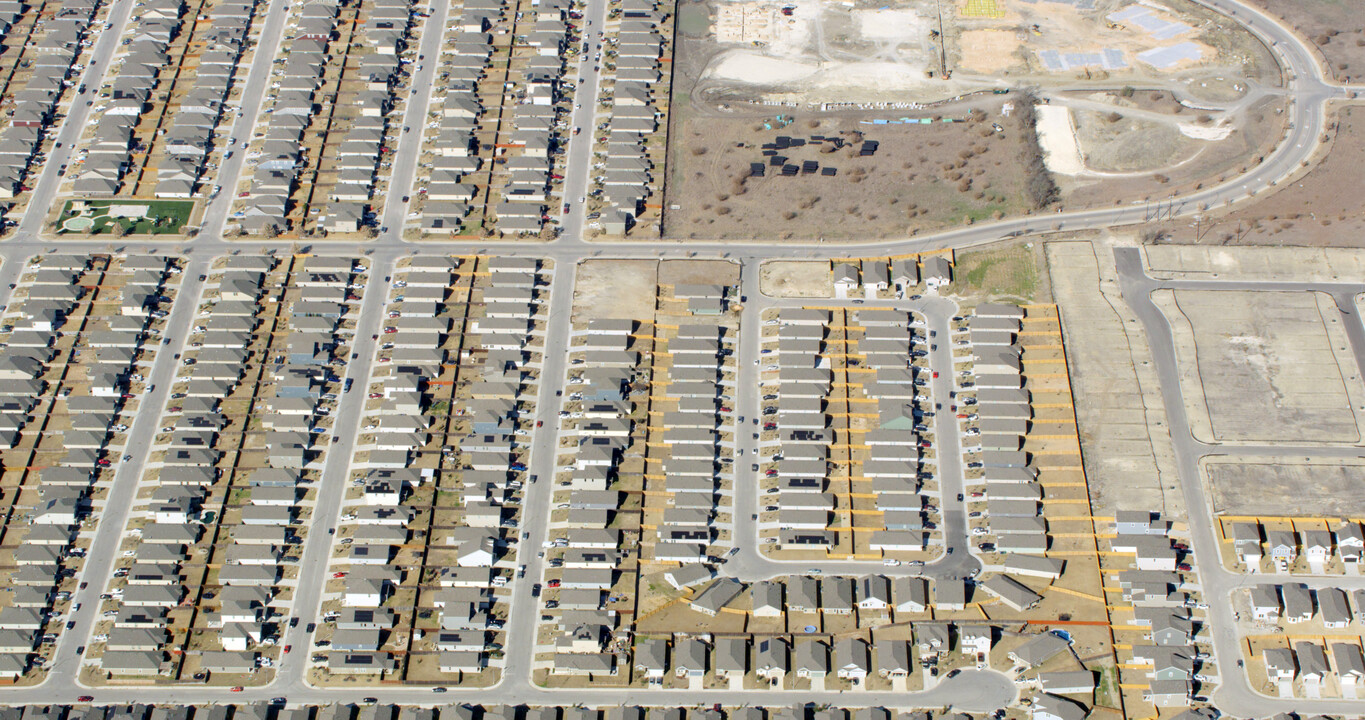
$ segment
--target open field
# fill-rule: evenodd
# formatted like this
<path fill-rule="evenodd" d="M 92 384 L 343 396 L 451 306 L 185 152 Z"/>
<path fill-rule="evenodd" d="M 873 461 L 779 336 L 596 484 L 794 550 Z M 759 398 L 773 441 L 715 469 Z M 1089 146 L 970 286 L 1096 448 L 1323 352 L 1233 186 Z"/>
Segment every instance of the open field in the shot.
<path fill-rule="evenodd" d="M 1023 166 L 1017 161 L 1021 144 L 1013 122 L 1000 118 L 998 101 L 992 110 L 967 123 L 868 125 L 849 118 L 815 120 L 803 116 L 785 128 L 765 129 L 765 121 L 692 116 L 682 124 L 671 152 L 665 236 L 679 238 L 749 238 L 758 227 L 771 229 L 781 239 L 822 237 L 836 239 L 895 237 L 915 230 L 949 226 L 1022 212 L 1025 208 Z M 777 142 L 778 136 L 803 139 L 805 145 L 776 151 L 788 166 L 812 162 L 837 172 L 832 178 L 817 171 L 782 177 L 780 163 L 772 165 L 774 154 L 764 155 L 763 145 Z M 859 149 L 866 140 L 878 143 L 875 156 L 859 156 Z M 764 165 L 764 177 L 751 177 L 751 163 Z M 995 133 L 989 124 L 998 120 L 1005 131 Z M 841 139 L 843 146 L 836 150 L 832 137 Z"/>
<path fill-rule="evenodd" d="M 1194 228 L 1183 222 L 1173 224 L 1168 231 L 1173 241 L 1228 245 L 1290 244 L 1311 246 L 1344 247 L 1356 245 L 1365 227 L 1365 207 L 1360 204 L 1357 190 L 1365 181 L 1365 114 L 1360 108 L 1342 107 L 1335 114 L 1335 129 L 1327 132 L 1331 139 L 1318 163 L 1303 176 L 1258 197 L 1255 203 Z"/>
<path fill-rule="evenodd" d="M 1320 50 L 1332 76 L 1344 82 L 1355 80 L 1365 73 L 1365 18 L 1358 3 L 1347 0 L 1297 0 L 1293 2 L 1275 2 L 1271 0 L 1251 0 L 1250 4 L 1262 11 L 1281 18 Z"/>
<path fill-rule="evenodd" d="M 1196 421 L 1195 434 L 1207 441 L 1272 441 L 1357 442 L 1361 436 L 1352 403 L 1364 393 L 1331 297 L 1315 293 L 1177 291 L 1158 294 L 1158 303 L 1172 323 L 1187 404 L 1195 420 L 1206 414 L 1210 427 L 1205 429 Z"/>
<path fill-rule="evenodd" d="M 668 260 L 658 263 L 658 281 L 660 285 L 699 284 L 733 285 L 739 282 L 739 266 L 736 262 L 724 261 L 688 260 L 684 261 Z"/>
<path fill-rule="evenodd" d="M 1154 168 L 1150 165 L 1140 171 L 1093 177 L 1057 178 L 1063 194 L 1063 203 L 1069 209 L 1110 206 L 1120 202 L 1169 197 L 1173 194 L 1206 187 L 1243 173 L 1274 147 L 1281 137 L 1286 117 L 1283 100 L 1268 96 L 1253 103 L 1243 113 L 1242 117 L 1231 125 L 1225 138 L 1215 141 L 1192 141 L 1182 136 L 1178 140 L 1188 151 L 1182 156 L 1170 153 L 1160 141 L 1162 131 L 1146 126 L 1134 126 L 1131 133 L 1120 134 L 1103 143 L 1099 142 L 1101 134 L 1097 129 L 1092 145 L 1101 162 L 1097 170 L 1132 168 L 1142 161 L 1141 156 L 1133 157 L 1121 142 L 1128 139 L 1155 153 L 1166 153 L 1165 159 L 1174 161 L 1169 167 Z M 1181 119 L 1191 126 L 1204 130 L 1196 115 Z"/>
<path fill-rule="evenodd" d="M 1327 282 L 1339 282 L 1365 275 L 1365 251 L 1345 248 L 1261 247 L 1243 247 L 1231 248 L 1166 244 L 1146 246 L 1145 252 L 1148 271 L 1153 277 L 1179 279 L 1206 279 L 1222 276 L 1234 276 L 1251 281 Z"/>
<path fill-rule="evenodd" d="M 1365 499 L 1357 490 L 1365 479 L 1365 464 L 1357 460 L 1342 461 L 1338 460 L 1311 462 L 1282 457 L 1256 460 L 1207 459 L 1201 464 L 1204 477 L 1212 492 L 1215 513 L 1232 515 L 1339 517 L 1358 517 L 1365 514 Z"/>
<path fill-rule="evenodd" d="M 1040 274 L 1040 264 L 1044 262 L 1042 246 L 1031 242 L 1018 242 L 994 247 L 988 250 L 957 252 L 956 284 L 958 293 L 978 296 L 984 300 L 1000 300 L 1027 302 L 1045 300 L 1050 296 L 1046 274 Z"/>

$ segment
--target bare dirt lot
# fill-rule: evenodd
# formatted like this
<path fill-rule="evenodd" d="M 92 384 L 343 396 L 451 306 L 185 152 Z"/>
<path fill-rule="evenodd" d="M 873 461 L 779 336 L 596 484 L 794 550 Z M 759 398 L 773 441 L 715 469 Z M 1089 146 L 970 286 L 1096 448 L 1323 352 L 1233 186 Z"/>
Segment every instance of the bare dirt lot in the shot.
<path fill-rule="evenodd" d="M 761 274 L 760 289 L 764 294 L 774 297 L 825 298 L 833 297 L 832 271 L 829 263 L 824 261 L 774 261 L 763 264 Z"/>
<path fill-rule="evenodd" d="M 1296 0 L 1290 3 L 1279 0 L 1250 0 L 1250 4 L 1274 16 L 1281 17 L 1301 35 L 1315 44 L 1326 60 L 1333 75 L 1339 80 L 1350 81 L 1365 74 L 1365 15 L 1360 4 L 1351 0 Z"/>
<path fill-rule="evenodd" d="M 724 261 L 684 260 L 665 260 L 660 263 L 658 273 L 659 285 L 698 284 L 733 285 L 739 282 L 739 266 L 736 262 Z"/>
<path fill-rule="evenodd" d="M 1182 388 L 1191 411 L 1195 434 L 1205 441 L 1320 442 L 1357 442 L 1361 436 L 1353 406 L 1362 394 L 1360 378 L 1331 298 L 1321 293 L 1178 291 L 1174 295 L 1158 294 L 1156 299 L 1172 323 L 1178 357 L 1182 366 Z M 1206 415 L 1209 429 L 1197 418 Z"/>
<path fill-rule="evenodd" d="M 1073 112 L 1078 142 L 1084 151 L 1087 169 L 1103 172 L 1129 172 L 1159 169 L 1188 157 L 1201 149 L 1202 144 L 1181 134 L 1178 128 L 1170 124 L 1148 120 L 1121 117 L 1116 113 L 1108 114 L 1095 111 Z"/>
<path fill-rule="evenodd" d="M 993 103 L 991 110 L 969 122 L 880 125 L 863 124 L 854 118 L 800 118 L 785 128 L 764 129 L 765 120 L 690 116 L 676 129 L 670 155 L 664 234 L 673 238 L 751 238 L 760 233 L 784 239 L 841 239 L 894 237 L 918 230 L 953 225 L 1024 211 L 1024 169 L 1018 159 L 1022 143 L 1015 123 L 999 115 L 1000 100 Z M 798 139 L 806 144 L 764 155 L 764 144 L 776 144 L 779 136 Z M 783 177 L 782 164 L 800 167 L 807 162 L 817 163 L 819 170 Z M 878 143 L 874 155 L 859 155 L 867 140 Z M 752 163 L 763 164 L 764 177 L 750 177 Z M 823 175 L 823 168 L 834 168 L 836 176 Z M 992 122 L 1000 122 L 1003 132 L 993 131 Z M 773 157 L 786 158 L 772 166 Z"/>
<path fill-rule="evenodd" d="M 1365 513 L 1365 498 L 1357 490 L 1365 480 L 1365 463 L 1355 460 L 1306 463 L 1285 458 L 1268 458 L 1245 462 L 1214 460 L 1205 462 L 1202 469 L 1212 491 L 1215 512 L 1233 515 L 1283 516 L 1292 515 L 1357 517 Z"/>
<path fill-rule="evenodd" d="M 1107 20 L 1108 14 L 1140 7 L 1112 0 L 1091 9 L 975 0 L 937 7 L 918 0 L 873 4 L 865 1 L 783 4 L 771 0 L 699 1 L 681 3 L 673 69 L 663 235 L 670 238 L 722 239 L 754 236 L 757 226 L 776 239 L 870 239 L 899 236 L 1027 211 L 1027 162 L 1017 149 L 1032 137 L 1001 112 L 1003 102 L 1022 100 L 1017 93 L 1002 99 L 989 94 L 1003 76 L 1014 87 L 1035 86 L 1044 97 L 1063 83 L 1084 80 L 1088 93 L 1129 91 L 1122 104 L 1139 111 L 1111 121 L 1106 106 L 1079 109 L 1081 151 L 1093 161 L 1093 168 L 1059 181 L 1067 208 L 1109 206 L 1118 198 L 1164 197 L 1242 172 L 1280 136 L 1277 98 L 1237 103 L 1253 78 L 1257 88 L 1276 88 L 1282 79 L 1268 49 L 1235 22 L 1185 0 L 1149 4 L 1147 22 L 1168 22 L 1170 33 L 1159 38 L 1137 22 Z M 874 158 L 812 142 L 812 136 L 853 137 L 854 131 L 882 144 Z M 1166 49 L 1178 41 L 1199 48 L 1200 59 L 1159 68 L 1141 54 Z M 1002 132 L 937 122 L 939 115 L 964 119 L 973 108 L 987 112 L 984 124 L 999 122 Z M 1173 100 L 1176 87 L 1229 113 L 1189 111 Z M 1193 139 L 1182 126 L 1199 124 L 1196 134 L 1227 126 L 1228 136 Z M 772 147 L 779 135 L 808 140 L 803 148 Z M 931 124 L 898 124 L 903 118 L 936 120 Z M 1103 55 L 1104 68 L 1084 66 Z M 765 176 L 750 178 L 755 163 Z"/>
<path fill-rule="evenodd" d="M 1325 247 L 1354 247 L 1365 230 L 1365 205 L 1360 202 L 1359 188 L 1365 185 L 1365 109 L 1346 107 L 1338 111 L 1334 130 L 1329 131 L 1331 140 L 1325 155 L 1311 171 L 1296 181 L 1280 185 L 1274 192 L 1262 194 L 1253 205 L 1193 228 L 1181 221 L 1168 230 L 1173 241 L 1224 245 L 1255 244 L 1298 245 Z"/>
<path fill-rule="evenodd" d="M 635 319 L 652 319 L 655 311 L 656 287 L 658 265 L 655 261 L 597 260 L 579 263 L 574 302 L 574 323 L 600 318 Z"/>

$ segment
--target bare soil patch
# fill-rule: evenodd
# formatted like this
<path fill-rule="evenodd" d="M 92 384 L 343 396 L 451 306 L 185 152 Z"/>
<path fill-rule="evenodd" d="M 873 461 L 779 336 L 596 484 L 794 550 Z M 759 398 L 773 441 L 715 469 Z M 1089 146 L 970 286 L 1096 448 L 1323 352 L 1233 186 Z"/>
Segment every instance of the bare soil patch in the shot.
<path fill-rule="evenodd" d="M 1205 461 L 1203 471 L 1212 492 L 1215 512 L 1236 515 L 1282 516 L 1295 515 L 1357 517 L 1365 513 L 1365 499 L 1357 490 L 1365 480 L 1365 465 L 1359 461 L 1334 459 L 1329 462 L 1309 463 L 1289 458 L 1267 458 L 1243 462 L 1222 459 Z"/>
<path fill-rule="evenodd" d="M 930 124 L 867 125 L 852 118 L 798 119 L 787 127 L 765 129 L 763 119 L 734 119 L 692 116 L 684 120 L 672 146 L 664 234 L 671 238 L 752 238 L 757 227 L 779 239 L 827 239 L 884 238 L 1022 212 L 1025 208 L 1023 167 L 1019 161 L 1021 137 L 1014 122 L 999 115 L 1000 101 L 994 101 L 991 110 L 968 122 L 942 122 L 934 116 Z M 763 155 L 763 146 L 777 143 L 778 136 L 799 139 L 805 144 Z M 782 177 L 782 164 L 802 167 L 805 162 L 817 162 L 818 170 Z M 866 141 L 877 142 L 875 155 L 859 155 Z M 752 163 L 763 164 L 764 177 L 750 177 Z M 835 176 L 822 175 L 823 168 L 834 168 Z M 779 165 L 771 165 L 773 156 L 784 158 Z M 991 129 L 997 121 L 1003 131 Z"/>
<path fill-rule="evenodd" d="M 965 30 L 960 37 L 961 58 L 960 67 L 973 72 L 988 73 L 999 72 L 1019 63 L 1016 53 L 1022 45 L 1015 33 L 1004 30 Z"/>
<path fill-rule="evenodd" d="M 1359 375 L 1348 352 L 1339 357 L 1332 348 L 1343 339 L 1335 313 L 1324 309 L 1333 307 L 1331 299 L 1318 293 L 1181 291 L 1175 293 L 1177 307 L 1193 333 L 1193 348 L 1177 329 L 1177 357 L 1188 368 L 1193 367 L 1198 387 L 1184 387 L 1187 399 L 1198 404 L 1200 394 L 1209 416 L 1213 439 L 1227 441 L 1298 442 L 1355 442 L 1361 439 L 1351 397 L 1360 391 Z"/>
<path fill-rule="evenodd" d="M 774 297 L 827 298 L 833 297 L 832 272 L 829 263 L 822 261 L 775 261 L 762 264 L 760 283 L 760 289 L 764 294 Z"/>
<path fill-rule="evenodd" d="M 1161 122 L 1123 117 L 1116 112 L 1112 114 L 1084 110 L 1073 113 L 1077 137 L 1082 148 L 1087 168 L 1098 172 L 1134 172 L 1158 169 L 1174 164 L 1198 151 L 1206 144 L 1184 137 L 1176 127 Z"/>
<path fill-rule="evenodd" d="M 583 322 L 599 318 L 652 320 L 655 309 L 658 264 L 654 261 L 590 260 L 579 263 L 575 287 L 573 309 L 573 322 Z"/>
<path fill-rule="evenodd" d="M 733 285 L 739 282 L 739 264 L 722 260 L 667 260 L 660 263 L 658 271 L 658 281 L 660 285 L 693 284 L 708 284 Z"/>

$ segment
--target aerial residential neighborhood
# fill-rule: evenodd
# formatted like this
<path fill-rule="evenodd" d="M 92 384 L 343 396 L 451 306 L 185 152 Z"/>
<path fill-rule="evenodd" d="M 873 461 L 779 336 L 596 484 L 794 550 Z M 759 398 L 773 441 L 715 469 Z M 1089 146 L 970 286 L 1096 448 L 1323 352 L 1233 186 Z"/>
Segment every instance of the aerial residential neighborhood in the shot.
<path fill-rule="evenodd" d="M 0 0 L 0 720 L 1169 720 L 1355 718 L 1365 715 L 1365 280 L 1362 122 L 1365 8 L 1349 0 L 894 0 Z"/>

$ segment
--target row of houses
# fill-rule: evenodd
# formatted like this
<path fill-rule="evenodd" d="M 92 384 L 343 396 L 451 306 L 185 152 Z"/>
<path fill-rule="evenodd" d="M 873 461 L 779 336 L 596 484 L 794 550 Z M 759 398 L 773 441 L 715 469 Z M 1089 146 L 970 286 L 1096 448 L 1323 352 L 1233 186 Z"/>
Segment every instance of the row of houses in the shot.
<path fill-rule="evenodd" d="M 521 428 L 535 394 L 531 368 L 539 351 L 532 332 L 542 304 L 539 262 L 527 259 L 493 258 L 488 261 L 487 285 L 481 289 L 483 316 L 471 318 L 467 326 L 452 327 L 450 310 L 465 308 L 462 299 L 451 296 L 460 260 L 447 257 L 415 257 L 394 275 L 395 296 L 380 352 L 387 371 L 371 378 L 370 393 L 380 401 L 368 408 L 353 467 L 363 469 L 361 497 L 348 502 L 343 531 L 351 542 L 333 563 L 345 575 L 325 666 L 332 674 L 368 674 L 395 670 L 398 658 L 383 649 L 397 617 L 385 604 L 402 581 L 405 567 L 398 555 L 427 525 L 412 497 L 416 490 L 436 480 L 436 470 L 413 468 L 449 409 L 432 398 L 447 362 L 456 358 L 445 347 L 460 334 L 461 358 L 476 358 L 467 404 L 461 411 L 472 432 L 443 450 L 459 470 L 459 482 L 444 481 L 443 488 L 454 488 L 462 508 L 457 519 L 443 519 L 439 537 L 427 537 L 426 565 L 437 570 L 435 594 L 424 596 L 440 619 L 439 630 L 426 638 L 434 645 L 442 674 L 478 673 L 488 666 L 491 632 L 501 627 L 495 591 L 509 579 L 498 571 L 508 566 L 516 532 L 512 518 L 519 500 L 529 443 Z"/>
<path fill-rule="evenodd" d="M 1335 679 L 1339 696 L 1352 700 L 1357 699 L 1365 676 L 1365 657 L 1358 642 L 1331 642 L 1325 639 L 1321 643 L 1313 640 L 1298 640 L 1286 647 L 1266 647 L 1261 654 L 1267 677 L 1282 698 L 1299 696 L 1313 699 L 1322 698 L 1325 690 L 1329 690 L 1331 680 Z M 1302 689 L 1302 693 L 1296 693 L 1296 686 Z"/>
<path fill-rule="evenodd" d="M 1318 617 L 1325 628 L 1340 629 L 1349 627 L 1353 620 L 1365 622 L 1365 588 L 1351 591 L 1349 600 L 1346 591 L 1339 588 L 1322 588 L 1314 590 L 1298 582 L 1280 585 L 1266 584 L 1253 586 L 1249 591 L 1249 602 L 1253 620 L 1257 622 L 1298 624 L 1308 622 Z"/>
<path fill-rule="evenodd" d="M 689 564 L 707 563 L 710 559 L 709 547 L 717 538 L 714 526 L 722 485 L 719 461 L 722 452 L 721 435 L 724 425 L 731 420 L 721 409 L 722 376 L 735 339 L 730 329 L 711 320 L 695 322 L 680 321 L 672 336 L 655 348 L 660 353 L 666 352 L 669 364 L 664 395 L 675 402 L 674 409 L 663 414 L 658 421 L 662 426 L 664 489 L 669 499 L 655 533 L 652 552 L 656 561 Z M 688 294 L 687 285 L 677 285 L 674 294 Z M 657 488 L 658 480 L 652 480 L 651 485 Z"/>
<path fill-rule="evenodd" d="M 1298 531 L 1292 528 L 1265 528 L 1258 522 L 1231 522 L 1229 535 L 1237 561 L 1252 573 L 1264 571 L 1266 561 L 1275 572 L 1287 573 L 1299 559 L 1303 559 L 1312 573 L 1323 573 L 1328 565 L 1339 560 L 1343 568 L 1359 568 L 1365 553 L 1365 536 L 1359 522 L 1343 521 L 1335 530 L 1323 528 Z"/>
<path fill-rule="evenodd" d="M 180 270 L 177 260 L 153 256 L 99 257 L 51 254 L 32 259 L 3 320 L 9 327 L 0 360 L 0 447 L 16 447 L 23 437 L 42 429 L 29 420 L 46 413 L 64 416 L 69 424 L 64 431 L 46 434 L 37 444 L 48 456 L 25 475 L 25 488 L 34 490 L 36 504 L 12 516 L 7 533 L 19 538 L 12 553 L 13 569 L 5 584 L 10 593 L 8 605 L 0 613 L 0 677 L 18 677 L 28 670 L 39 642 L 54 639 L 61 620 L 54 606 L 70 597 L 58 592 L 62 579 L 75 572 L 84 552 L 74 550 L 80 523 L 90 515 L 97 483 L 109 480 L 101 470 L 117 460 L 126 439 L 131 384 L 141 362 L 159 304 L 170 301 L 167 285 Z M 117 289 L 116 315 L 94 314 L 96 300 L 105 306 L 107 289 L 97 295 L 93 287 Z M 60 385 L 47 380 L 50 367 L 73 362 Z M 76 335 L 71 353 L 56 346 L 58 336 Z M 77 384 L 86 384 L 89 394 L 71 394 Z"/>
<path fill-rule="evenodd" d="M 717 637 L 712 641 L 692 636 L 679 635 L 670 638 L 642 637 L 636 640 L 632 655 L 634 670 L 650 684 L 661 684 L 668 673 L 687 682 L 692 689 L 702 689 L 708 677 L 728 684 L 734 689 L 742 689 L 743 678 L 750 672 L 773 687 L 783 687 L 789 678 L 809 680 L 813 691 L 823 690 L 827 677 L 848 681 L 856 688 L 864 687 L 870 675 L 902 682 L 912 673 L 913 664 L 908 640 L 884 639 L 871 643 L 861 638 L 846 638 L 835 641 L 805 637 L 767 636 L 756 639 L 748 637 Z"/>
<path fill-rule="evenodd" d="M 777 528 L 779 548 L 833 548 L 838 536 L 830 527 L 837 501 L 828 486 L 830 471 L 831 409 L 826 405 L 834 383 L 830 357 L 846 351 L 829 349 L 826 342 L 831 313 L 822 309 L 783 308 L 779 311 L 776 336 L 765 336 L 764 354 L 775 350 L 777 361 L 776 392 L 768 393 L 764 402 L 764 428 L 778 430 L 777 464 L 765 473 L 777 481 L 776 515 L 768 521 Z M 928 517 L 929 499 L 922 491 L 920 469 L 921 435 L 930 429 L 923 423 L 925 403 L 931 403 L 927 378 L 911 364 L 913 348 L 924 340 L 911 327 L 924 325 L 904 310 L 859 310 L 854 321 L 863 333 L 856 343 L 849 343 L 847 352 L 857 354 L 867 379 L 860 385 L 867 401 L 876 407 L 877 424 L 863 432 L 861 443 L 869 447 L 851 474 L 870 483 L 881 523 L 872 533 L 871 549 L 886 552 L 917 552 L 925 549 L 927 533 L 935 525 Z M 771 387 L 774 379 L 769 377 L 764 387 Z"/>
<path fill-rule="evenodd" d="M 616 570 L 630 542 L 620 530 L 613 527 L 623 497 L 617 485 L 619 467 L 636 436 L 633 396 L 647 392 L 650 377 L 637 371 L 642 357 L 633 340 L 639 324 L 631 319 L 591 319 L 582 333 L 583 341 L 570 346 L 577 366 L 568 379 L 574 391 L 567 400 L 579 402 L 582 418 L 571 432 L 576 444 L 567 486 L 567 518 L 552 525 L 553 547 L 562 548 L 563 556 L 550 558 L 550 564 L 562 566 L 561 576 L 549 584 L 559 587 L 555 599 L 557 629 L 551 672 L 558 675 L 613 676 L 624 670 L 617 662 L 629 645 L 623 645 L 617 612 L 606 609 L 606 600 L 616 580 Z M 671 557 L 686 557 L 691 564 L 704 560 L 712 529 L 688 523 L 677 541 L 655 542 L 656 551 Z M 685 476 L 706 490 L 695 490 L 696 516 L 709 519 L 713 505 L 715 449 L 698 442 L 696 474 Z"/>
<path fill-rule="evenodd" d="M 1149 686 L 1143 696 L 1159 708 L 1188 707 L 1200 681 L 1199 672 L 1206 653 L 1197 647 L 1202 622 L 1194 617 L 1191 611 L 1197 604 L 1188 597 L 1177 563 L 1178 553 L 1170 536 L 1169 524 L 1158 515 L 1147 511 L 1119 511 L 1115 517 L 1115 535 L 1109 540 L 1111 551 L 1133 555 L 1132 569 L 1118 573 L 1119 585 L 1123 599 L 1132 605 L 1133 625 L 1141 629 L 1144 642 L 1130 644 L 1131 662 Z"/>
<path fill-rule="evenodd" d="M 961 712 L 935 711 L 897 711 L 875 706 L 854 709 L 832 708 L 811 703 L 768 707 L 748 705 L 723 709 L 661 706 L 649 708 L 630 705 L 614 705 L 598 708 L 583 705 L 553 706 L 452 704 L 431 706 L 407 705 L 400 706 L 388 703 L 311 705 L 255 702 L 236 704 L 190 705 L 159 705 L 133 704 L 109 706 L 84 704 L 77 706 L 51 705 L 14 705 L 0 708 L 0 720 L 935 720 L 972 720 L 972 716 Z M 1199 720 L 1181 717 L 1175 720 Z M 1276 720 L 1293 720 L 1285 716 Z"/>
<path fill-rule="evenodd" d="M 504 32 L 507 22 L 505 0 L 467 0 L 457 13 L 452 9 L 445 30 L 450 38 L 437 61 L 443 84 L 433 88 L 429 115 L 435 115 L 435 129 L 426 140 L 432 153 L 430 173 L 425 182 L 425 196 L 421 209 L 421 233 L 431 235 L 454 235 L 462 232 L 479 193 L 478 186 L 470 180 L 482 167 L 484 158 L 478 135 L 486 110 L 479 85 L 487 79 L 495 50 L 494 33 Z M 538 140 L 526 146 L 524 153 L 549 155 L 549 143 Z M 535 65 L 550 66 L 554 59 L 538 56 L 530 61 Z M 500 98 L 494 95 L 489 101 L 498 102 Z"/>
<path fill-rule="evenodd" d="M 301 548 L 303 497 L 329 441 L 320 420 L 328 411 L 328 384 L 340 382 L 333 369 L 346 353 L 340 327 L 351 303 L 360 299 L 351 293 L 352 274 L 364 268 L 351 258 L 310 257 L 294 261 L 281 290 L 274 257 L 237 255 L 227 258 L 208 278 L 209 300 L 194 319 L 185 369 L 172 386 L 175 404 L 169 406 L 153 448 L 153 462 L 142 483 L 152 491 L 136 508 L 148 524 L 129 531 L 135 538 L 135 558 L 110 592 L 116 615 L 102 642 L 101 668 L 112 677 L 154 676 L 168 670 L 170 612 L 186 601 L 203 603 L 201 619 L 218 640 L 196 657 L 200 671 L 247 674 L 268 663 L 261 653 L 278 638 L 279 595 L 285 563 L 296 562 Z M 220 527 L 214 561 L 223 563 L 216 578 L 221 587 L 211 600 L 192 596 L 184 565 L 215 523 Z M 222 403 L 246 385 L 255 397 L 250 417 L 226 411 Z M 242 452 L 245 432 L 264 434 L 263 451 Z M 245 489 L 236 509 L 227 506 L 227 484 Z M 278 318 L 270 299 L 284 306 Z"/>
<path fill-rule="evenodd" d="M 964 330 L 976 388 L 963 391 L 964 399 L 972 398 L 966 432 L 977 440 L 963 449 L 974 458 L 989 453 L 1005 455 L 1022 454 L 1023 436 L 1027 433 L 1033 416 L 1030 391 L 1024 387 L 1022 359 L 1023 348 L 1018 340 L 1025 311 L 1016 305 L 997 303 L 981 303 L 967 319 Z M 1019 467 L 1000 467 L 998 461 L 983 465 L 981 477 L 968 482 L 981 487 L 970 499 L 973 509 L 983 511 L 986 532 L 994 538 L 995 552 L 1042 557 L 1049 548 L 1048 526 L 1043 514 L 1043 487 L 1037 480 L 1037 472 L 1024 458 Z"/>
<path fill-rule="evenodd" d="M 563 83 L 564 51 L 574 39 L 565 15 L 569 3 L 557 2 L 542 2 L 518 18 L 514 47 L 530 51 L 515 91 L 516 103 L 511 109 L 511 136 L 503 141 L 509 146 L 521 149 L 519 154 L 500 158 L 499 168 L 507 176 L 498 191 L 496 205 L 492 208 L 497 232 L 502 236 L 536 234 L 540 232 L 551 202 L 551 175 L 563 138 L 564 124 L 559 117 L 566 107 L 569 87 Z"/>
<path fill-rule="evenodd" d="M 935 291 L 950 284 L 952 276 L 952 263 L 940 254 L 923 258 L 922 265 L 914 258 L 901 258 L 890 260 L 883 258 L 870 258 L 859 261 L 836 262 L 832 266 L 832 287 L 837 298 L 854 297 L 860 290 L 864 298 L 876 299 L 880 293 L 891 292 L 896 299 L 904 299 L 922 282 L 927 290 Z"/>
<path fill-rule="evenodd" d="M 610 235 L 623 235 L 628 232 L 652 195 L 657 180 L 646 142 L 660 127 L 663 114 L 657 107 L 657 98 L 668 90 L 668 79 L 661 70 L 661 59 L 670 40 L 660 31 L 668 16 L 656 0 L 622 0 L 618 31 L 595 50 L 599 61 L 603 52 L 613 57 L 606 62 L 604 77 L 611 99 L 609 118 L 604 122 L 605 148 L 596 151 L 593 169 L 594 192 L 603 202 L 603 230 Z"/>
<path fill-rule="evenodd" d="M 338 123 L 345 132 L 339 145 L 323 149 L 336 152 L 331 166 L 336 174 L 327 196 L 328 202 L 321 210 L 325 229 L 331 232 L 357 232 L 369 216 L 378 214 L 382 208 L 375 208 L 372 202 L 387 147 L 396 142 L 397 129 L 389 123 L 387 110 L 398 104 L 394 93 L 401 79 L 407 76 L 403 54 L 407 47 L 415 11 L 410 0 L 366 0 L 361 7 L 360 32 L 352 38 L 352 49 L 348 52 L 359 54 L 359 72 L 361 83 L 342 83 L 336 101 L 343 107 L 356 107 L 360 111 L 354 115 L 347 113 Z M 297 104 L 302 104 L 303 97 L 300 93 Z M 276 112 L 281 112 L 277 98 Z M 382 196 L 375 200 L 382 206 Z"/>
<path fill-rule="evenodd" d="M 267 234 L 289 230 L 290 199 L 304 170 L 311 164 L 322 164 L 323 157 L 308 158 L 303 139 L 321 105 L 332 104 L 334 130 L 345 130 L 341 143 L 316 147 L 317 154 L 335 152 L 330 164 L 336 176 L 320 212 L 322 226 L 329 231 L 354 232 L 373 217 L 370 202 L 383 155 L 390 141 L 388 118 L 395 104 L 394 91 L 401 78 L 406 76 L 403 59 L 414 12 L 408 0 L 363 0 L 351 41 L 357 48 L 331 52 L 342 10 L 353 12 L 349 7 L 332 2 L 302 2 L 293 18 L 291 39 L 286 40 L 272 71 L 272 86 L 277 88 L 265 112 L 270 116 L 265 130 L 256 134 L 249 194 L 238 217 L 247 232 Z M 324 84 L 334 82 L 345 90 L 334 97 L 321 95 Z M 328 80 L 328 72 L 342 73 L 341 80 Z"/>
<path fill-rule="evenodd" d="M 208 10 L 209 28 L 196 38 L 204 43 L 188 85 L 171 115 L 170 126 L 163 137 L 159 138 L 163 152 L 156 168 L 155 196 L 165 198 L 192 198 L 199 191 L 207 170 L 209 158 L 215 150 L 229 150 L 221 135 L 231 124 L 231 114 L 226 106 L 245 50 L 257 7 L 255 0 L 232 0 L 217 3 Z M 177 93 L 181 92 L 188 69 L 183 69 L 176 88 Z M 115 85 L 115 93 L 119 92 L 120 79 Z"/>
<path fill-rule="evenodd" d="M 149 0 L 126 31 L 127 39 L 112 61 L 114 67 L 101 90 L 101 108 L 91 130 L 84 161 L 75 172 L 71 191 L 80 196 L 112 196 L 120 191 L 125 173 L 133 169 L 133 154 L 151 151 L 134 136 L 142 115 L 164 101 L 158 94 L 165 95 L 159 79 L 162 69 L 171 68 L 172 78 L 178 73 L 171 63 L 180 63 L 181 57 L 172 58 L 170 51 L 181 31 L 184 0 Z"/>
<path fill-rule="evenodd" d="M 14 87 L 13 109 L 8 118 L 8 124 L 0 133 L 0 198 L 12 198 L 19 194 L 27 182 L 34 163 L 41 163 L 43 143 L 53 129 L 58 108 L 76 76 L 82 71 L 81 50 L 93 44 L 92 34 L 94 19 L 102 4 L 97 0 L 63 0 L 57 3 L 44 4 L 44 20 L 34 28 L 35 35 L 26 39 L 22 57 L 28 66 L 28 76 L 22 88 Z M 12 25 L 17 19 L 18 8 L 11 4 L 4 12 Z"/>

